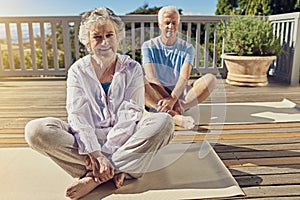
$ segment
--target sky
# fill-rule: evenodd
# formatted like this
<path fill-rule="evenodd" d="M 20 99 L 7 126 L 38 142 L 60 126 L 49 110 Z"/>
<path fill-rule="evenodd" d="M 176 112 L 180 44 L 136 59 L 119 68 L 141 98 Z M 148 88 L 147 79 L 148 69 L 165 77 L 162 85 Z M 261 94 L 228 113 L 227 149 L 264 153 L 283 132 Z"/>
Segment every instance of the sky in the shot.
<path fill-rule="evenodd" d="M 95 8 L 104 6 L 109 8 L 113 10 L 117 15 L 124 15 L 128 13 L 132 12 L 146 4 L 150 7 L 159 7 L 168 5 L 172 5 L 177 7 L 178 9 L 182 9 L 184 15 L 189 15 L 193 14 L 198 15 L 214 15 L 215 9 L 216 11 L 217 0 L 0 0 L 0 16 L 64 16 L 68 15 L 75 16 L 87 11 Z"/>

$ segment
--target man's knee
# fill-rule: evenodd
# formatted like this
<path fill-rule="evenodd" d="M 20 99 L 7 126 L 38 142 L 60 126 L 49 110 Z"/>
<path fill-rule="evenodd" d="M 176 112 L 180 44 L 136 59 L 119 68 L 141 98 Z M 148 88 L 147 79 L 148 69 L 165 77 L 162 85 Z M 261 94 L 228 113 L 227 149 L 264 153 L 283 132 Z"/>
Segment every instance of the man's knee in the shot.
<path fill-rule="evenodd" d="M 215 88 L 217 83 L 217 79 L 214 75 L 209 73 L 210 74 L 205 74 L 205 75 L 198 79 L 193 83 L 193 87 L 198 87 L 202 88 L 203 86 L 207 88 L 211 91 Z"/>
<path fill-rule="evenodd" d="M 212 74 L 207 74 L 203 77 L 205 77 L 207 84 L 210 90 L 213 90 L 216 86 L 217 82 L 217 78 Z"/>

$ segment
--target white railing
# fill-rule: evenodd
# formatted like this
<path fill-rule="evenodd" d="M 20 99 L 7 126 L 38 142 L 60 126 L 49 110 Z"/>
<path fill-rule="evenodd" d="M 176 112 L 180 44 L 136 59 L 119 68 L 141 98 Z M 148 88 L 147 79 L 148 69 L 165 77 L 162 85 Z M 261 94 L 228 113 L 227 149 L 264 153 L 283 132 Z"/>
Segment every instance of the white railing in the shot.
<path fill-rule="evenodd" d="M 65 76 L 68 69 L 72 63 L 86 53 L 78 41 L 78 29 L 80 21 L 80 16 L 56 16 L 54 17 L 0 17 L 0 76 Z M 219 54 L 222 42 L 218 40 L 217 26 L 220 21 L 228 19 L 228 16 L 203 16 L 195 15 L 187 16 L 183 15 L 181 18 L 181 23 L 179 31 L 181 37 L 187 40 L 193 44 L 196 52 L 193 73 L 201 74 L 210 72 L 218 75 L 222 75 L 226 74 L 226 70 L 223 66 Z M 299 13 L 288 14 L 272 16 L 269 19 L 275 23 L 274 30 L 278 36 L 283 37 L 282 41 L 289 45 L 289 52 L 279 58 L 270 72 L 271 75 L 282 77 L 293 85 L 299 84 L 299 60 L 296 59 L 300 54 L 298 42 L 300 33 L 299 28 Z M 143 42 L 159 34 L 157 23 L 157 16 L 153 15 L 127 15 L 121 17 L 126 24 L 126 38 L 122 41 L 119 49 L 121 53 L 128 54 L 133 58 L 140 61 L 141 46 Z M 284 63 L 284 71 L 281 65 L 284 59 L 289 61 L 289 63 Z M 289 28 L 277 28 L 287 26 Z M 282 32 L 283 29 L 289 31 Z"/>
<path fill-rule="evenodd" d="M 283 46 L 283 52 L 278 58 L 273 69 L 270 70 L 272 75 L 276 76 L 278 78 L 290 83 L 290 85 L 295 86 L 299 86 L 300 58 L 300 14 L 299 12 L 297 13 L 292 13 L 269 16 L 269 20 L 274 23 L 274 30 L 276 37 L 280 37 L 281 43 Z"/>
<path fill-rule="evenodd" d="M 64 76 L 69 66 L 85 52 L 80 53 L 80 46 L 78 40 L 78 25 L 80 21 L 80 16 L 58 17 L 0 17 L 0 31 L 6 31 L 3 35 L 6 42 L 2 42 L 0 49 L 0 76 L 26 76 L 43 75 L 47 76 L 51 75 Z M 218 66 L 218 59 L 219 57 L 217 49 L 218 41 L 217 32 L 215 28 L 220 21 L 228 17 L 222 16 L 181 16 L 180 35 L 195 45 L 196 54 L 195 59 L 194 72 L 199 73 L 205 73 L 209 72 L 218 74 L 224 69 Z M 126 38 L 121 42 L 120 51 L 124 54 L 129 54 L 135 59 L 140 60 L 140 49 L 143 42 L 160 34 L 157 25 L 157 16 L 153 15 L 131 15 L 129 16 L 121 16 L 126 25 Z M 209 47 L 211 42 L 214 47 Z"/>
<path fill-rule="evenodd" d="M 25 76 L 44 75 L 65 76 L 67 68 L 70 66 L 72 59 L 71 53 L 76 52 L 72 55 L 78 60 L 79 56 L 78 28 L 77 28 L 80 21 L 80 16 L 74 16 L 62 17 L 56 16 L 58 17 L 0 17 L 0 31 L 5 32 L 0 35 L 7 41 L 0 44 L 0 76 Z M 74 32 L 74 38 L 70 37 L 70 31 Z M 71 48 L 71 43 L 73 43 L 74 49 Z"/>

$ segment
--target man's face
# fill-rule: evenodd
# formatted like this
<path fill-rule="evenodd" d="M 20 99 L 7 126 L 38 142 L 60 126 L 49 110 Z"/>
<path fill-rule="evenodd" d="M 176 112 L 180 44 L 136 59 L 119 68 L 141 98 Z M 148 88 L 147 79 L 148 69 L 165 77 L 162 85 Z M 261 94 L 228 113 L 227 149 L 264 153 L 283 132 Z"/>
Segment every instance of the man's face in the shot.
<path fill-rule="evenodd" d="M 179 25 L 178 20 L 178 15 L 176 13 L 170 12 L 165 12 L 163 16 L 162 23 L 159 23 L 159 28 L 161 29 L 161 33 L 164 38 L 166 39 L 170 39 L 175 37 L 176 38 L 178 30 Z"/>

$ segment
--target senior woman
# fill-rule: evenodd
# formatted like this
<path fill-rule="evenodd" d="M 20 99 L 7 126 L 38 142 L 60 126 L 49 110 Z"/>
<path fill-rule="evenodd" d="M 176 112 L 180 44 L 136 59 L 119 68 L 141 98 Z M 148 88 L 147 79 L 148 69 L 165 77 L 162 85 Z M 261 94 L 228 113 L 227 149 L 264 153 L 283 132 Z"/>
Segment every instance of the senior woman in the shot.
<path fill-rule="evenodd" d="M 79 39 L 87 48 L 90 54 L 76 61 L 69 69 L 67 83 L 67 103 L 68 123 L 56 118 L 48 117 L 34 120 L 28 123 L 25 128 L 25 137 L 28 143 L 32 148 L 49 157 L 73 177 L 79 178 L 66 190 L 66 196 L 72 199 L 77 199 L 89 193 L 97 186 L 111 179 L 114 181 L 116 188 L 121 187 L 125 178 L 138 178 L 146 171 L 153 157 L 158 150 L 169 143 L 172 137 L 174 126 L 172 118 L 166 113 L 144 114 L 144 90 L 143 73 L 140 64 L 129 57 L 117 53 L 117 48 L 124 33 L 124 25 L 120 18 L 113 13 L 110 9 L 102 7 L 88 12 L 83 15 L 79 33 Z"/>

